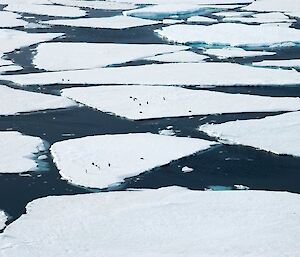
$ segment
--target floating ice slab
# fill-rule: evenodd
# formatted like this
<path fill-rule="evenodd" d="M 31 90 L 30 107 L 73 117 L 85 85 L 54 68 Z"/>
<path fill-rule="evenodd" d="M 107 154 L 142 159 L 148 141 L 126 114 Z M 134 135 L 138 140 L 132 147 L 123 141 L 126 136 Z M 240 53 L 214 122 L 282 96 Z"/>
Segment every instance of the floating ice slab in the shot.
<path fill-rule="evenodd" d="M 251 3 L 255 0 L 187 0 L 183 3 L 190 4 L 209 5 L 227 5 L 228 9 L 229 8 L 232 6 L 229 4 L 246 4 Z M 124 2 L 138 4 L 148 4 L 146 5 L 155 4 L 171 4 L 169 3 L 176 4 L 182 4 L 182 0 L 114 0 L 114 2 Z"/>
<path fill-rule="evenodd" d="M 235 11 L 231 11 L 225 12 L 226 11 L 222 12 L 214 13 L 215 16 L 224 17 L 238 17 L 249 16 L 255 13 L 252 12 L 250 12 L 242 11 L 244 12 L 238 11 L 239 12 Z"/>
<path fill-rule="evenodd" d="M 24 26 L 28 23 L 26 21 L 22 20 L 20 15 L 13 13 L 4 11 L 0 11 L 0 28 L 10 28 L 15 27 Z"/>
<path fill-rule="evenodd" d="M 184 20 L 172 19 L 165 19 L 161 22 L 164 24 L 173 24 L 186 22 Z"/>
<path fill-rule="evenodd" d="M 36 111 L 50 109 L 55 109 L 71 107 L 76 105 L 74 102 L 64 97 L 50 95 L 14 89 L 1 85 L 0 86 L 0 115 L 14 115 L 19 113 Z"/>
<path fill-rule="evenodd" d="M 266 56 L 275 55 L 276 53 L 277 52 L 258 51 L 248 51 L 241 48 L 234 48 L 228 47 L 230 48 L 226 48 L 208 49 L 203 52 L 206 54 L 216 56 L 220 59 L 232 58 L 241 57 L 249 57 L 262 56 Z"/>
<path fill-rule="evenodd" d="M 86 12 L 76 7 L 71 7 L 56 5 L 33 4 L 26 4 L 10 4 L 4 8 L 4 10 L 13 12 L 24 13 L 29 13 L 33 14 L 40 15 L 63 17 L 82 17 L 86 15 Z"/>
<path fill-rule="evenodd" d="M 82 138 L 68 140 L 56 143 L 51 148 L 51 152 L 62 177 L 75 184 L 96 188 L 104 188 L 116 183 L 122 182 L 126 178 L 131 177 L 181 158 L 209 148 L 216 143 L 200 139 L 165 136 L 146 133 L 140 133 L 138 134 L 127 134 L 111 135 L 93 136 Z"/>
<path fill-rule="evenodd" d="M 88 69 L 100 67 L 103 67 L 114 64 L 119 64 L 160 54 L 173 52 L 187 49 L 187 47 L 170 45 L 156 44 L 128 44 L 82 43 L 46 43 L 44 44 L 40 44 L 37 48 L 37 55 L 33 58 L 33 63 L 37 68 L 52 71 L 67 70 L 84 69 Z"/>
<path fill-rule="evenodd" d="M 290 19 L 289 17 L 282 13 L 276 12 L 272 12 L 274 13 L 264 13 L 254 14 L 253 17 L 228 17 L 223 19 L 223 21 L 235 22 L 250 23 L 277 23 L 296 22 L 296 20 L 294 19 Z"/>
<path fill-rule="evenodd" d="M 193 16 L 189 18 L 188 17 L 187 21 L 190 22 L 208 23 L 218 23 L 218 20 L 210 18 L 203 16 Z"/>
<path fill-rule="evenodd" d="M 266 60 L 259 62 L 254 62 L 253 64 L 254 66 L 271 67 L 279 67 L 296 68 L 300 68 L 300 59 L 291 59 L 289 60 Z"/>
<path fill-rule="evenodd" d="M 180 24 L 168 26 L 156 31 L 158 35 L 171 41 L 182 43 L 200 43 L 220 45 L 225 45 L 240 46 L 244 45 L 251 46 L 265 46 L 288 42 L 300 43 L 300 30 L 290 28 L 274 26 L 266 26 L 252 25 L 229 23 L 220 23 L 207 26 L 203 25 L 188 25 Z"/>
<path fill-rule="evenodd" d="M 230 144 L 238 144 L 250 146 L 260 149 L 278 154 L 285 154 L 297 156 L 300 156 L 300 112 L 293 112 L 289 113 L 260 119 L 228 122 L 223 124 L 211 125 L 204 125 L 200 127 L 200 130 L 205 132 L 210 135 L 220 138 Z"/>
<path fill-rule="evenodd" d="M 5 213 L 5 212 L 0 210 L 0 230 L 2 230 L 5 226 L 5 222 L 7 221 L 7 217 Z"/>
<path fill-rule="evenodd" d="M 5 72 L 14 71 L 18 71 L 24 69 L 20 66 L 16 65 L 7 65 L 5 66 L 0 66 L 0 74 Z"/>
<path fill-rule="evenodd" d="M 90 1 L 84 0 L 51 0 L 51 2 L 56 4 L 70 6 L 88 8 L 92 9 L 105 10 L 127 10 L 136 8 L 136 5 L 129 3 L 119 3 L 112 1 L 95 1 L 88 0 Z"/>
<path fill-rule="evenodd" d="M 260 112 L 290 111 L 295 110 L 300 110 L 300 99 L 289 97 L 271 97 L 255 96 L 239 94 L 231 94 L 201 90 L 193 90 L 176 87 L 160 86 L 100 86 L 98 87 L 70 88 L 62 91 L 62 95 L 89 106 L 104 112 L 113 113 L 120 116 L 135 120 L 168 117 L 199 115 L 222 113 Z"/>
<path fill-rule="evenodd" d="M 0 75 L 0 80 L 5 80 L 12 81 L 21 85 L 32 85 L 66 84 L 118 84 L 122 85 L 127 84 L 160 85 L 193 85 L 202 87 L 211 86 L 232 86 L 236 85 L 245 86 L 268 85 L 299 85 L 300 77 L 300 73 L 294 70 L 265 69 L 267 68 L 246 66 L 237 64 L 227 63 L 211 63 L 185 63 L 163 64 L 157 64 L 137 66 L 106 68 L 102 68 L 90 70 L 85 70 L 57 72 L 50 72 L 30 74 L 10 75 Z"/>
<path fill-rule="evenodd" d="M 208 257 L 220 256 L 225 257 L 247 256 L 268 257 L 297 256 L 299 251 L 300 201 L 300 195 L 282 192 L 236 191 L 211 192 L 195 191 L 176 187 L 152 190 L 100 193 L 69 196 L 52 196 L 33 201 L 26 207 L 26 213 L 13 223 L 9 225 L 0 237 L 1 257 L 19 256 L 26 257 L 47 257 L 102 256 L 111 257 L 122 256 L 139 257 L 143 256 L 168 257 L 180 257 L 184 256 L 195 257 L 203 256 Z"/>
<path fill-rule="evenodd" d="M 36 170 L 37 166 L 37 163 L 34 159 L 34 154 L 38 154 L 41 150 L 42 151 L 46 150 L 46 146 L 43 141 L 43 140 L 38 137 L 26 136 L 18 132 L 12 131 L 7 131 L 3 132 L 0 132 L 0 173 L 19 173 L 31 171 Z"/>
<path fill-rule="evenodd" d="M 114 17 L 92 18 L 84 18 L 74 19 L 54 20 L 41 22 L 44 24 L 68 26 L 81 27 L 97 28 L 108 29 L 123 29 L 144 26 L 153 25 L 161 23 L 160 21 L 149 20 L 132 17 L 126 16 L 112 16 Z"/>
<path fill-rule="evenodd" d="M 49 41 L 55 38 L 59 37 L 63 35 L 62 33 L 29 33 L 21 31 L 10 29 L 0 29 L 0 38 L 1 46 L 0 51 L 0 55 L 1 57 L 2 53 L 7 53 L 13 51 L 22 47 L 28 46 L 42 42 Z"/>
<path fill-rule="evenodd" d="M 205 59 L 209 58 L 209 57 L 204 55 L 193 53 L 195 52 L 187 51 L 179 51 L 179 52 L 164 54 L 159 55 L 151 57 L 145 58 L 146 59 L 152 61 L 156 61 L 170 63 L 194 63 L 201 62 Z"/>
<path fill-rule="evenodd" d="M 280 12 L 284 12 L 289 15 L 296 17 L 300 17 L 300 6 L 298 1 L 296 0 L 283 0 L 285 1 L 279 0 L 259 0 L 255 1 L 251 4 L 241 9 L 252 11 L 267 12 L 271 11 Z"/>

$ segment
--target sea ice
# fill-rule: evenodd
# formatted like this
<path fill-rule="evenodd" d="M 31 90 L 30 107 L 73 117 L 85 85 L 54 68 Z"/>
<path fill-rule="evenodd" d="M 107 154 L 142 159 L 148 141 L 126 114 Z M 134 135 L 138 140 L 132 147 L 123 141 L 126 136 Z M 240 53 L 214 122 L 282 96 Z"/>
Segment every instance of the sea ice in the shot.
<path fill-rule="evenodd" d="M 27 136 L 15 131 L 2 131 L 0 134 L 0 173 L 19 173 L 31 171 L 35 170 L 38 166 L 37 162 L 34 159 L 34 155 L 42 151 L 46 150 L 46 145 L 42 139 L 38 137 Z"/>
<path fill-rule="evenodd" d="M 227 6 L 229 9 L 231 6 L 231 4 L 246 4 L 251 3 L 255 0 L 185 0 L 184 3 L 189 4 L 208 5 L 219 5 Z M 155 4 L 182 4 L 182 0 L 114 0 L 114 2 L 124 2 L 138 4 L 144 4 L 148 5 Z"/>
<path fill-rule="evenodd" d="M 194 169 L 187 166 L 183 166 L 185 167 L 182 167 L 182 172 L 187 173 L 192 172 Z"/>
<path fill-rule="evenodd" d="M 231 191 L 207 192 L 190 190 L 177 187 L 171 187 L 154 190 L 148 190 L 101 193 L 67 196 L 51 196 L 35 200 L 28 205 L 25 213 L 17 220 L 8 226 L 0 237 L 0 251 L 1 257 L 21 256 L 26 257 L 70 257 L 79 256 L 83 257 L 100 256 L 113 257 L 122 256 L 139 257 L 143 256 L 152 257 L 180 257 L 184 256 L 195 257 L 203 256 L 208 257 L 233 257 L 241 256 L 270 257 L 297 256 L 300 250 L 300 228 L 300 195 L 284 192 L 250 191 Z"/>
<path fill-rule="evenodd" d="M 191 51 L 179 51 L 177 52 L 164 54 L 156 55 L 158 56 L 149 57 L 145 58 L 146 60 L 163 62 L 170 63 L 194 63 L 201 62 L 205 59 L 209 58 L 208 56 L 197 54 Z"/>
<path fill-rule="evenodd" d="M 68 140 L 56 143 L 51 148 L 51 153 L 62 177 L 75 184 L 88 187 L 97 188 L 104 188 L 117 183 L 123 182 L 125 178 L 131 177 L 160 166 L 165 165 L 173 161 L 181 158 L 209 148 L 215 144 L 214 142 L 198 139 L 158 135 L 147 133 L 140 133 L 136 134 L 128 134 L 108 135 L 92 136 L 81 138 Z"/>
<path fill-rule="evenodd" d="M 4 211 L 0 210 L 0 230 L 2 230 L 5 226 L 5 222 L 7 221 L 7 217 Z"/>
<path fill-rule="evenodd" d="M 41 110 L 54 109 L 65 108 L 77 105 L 76 103 L 64 97 L 38 93 L 21 90 L 14 89 L 0 84 L 0 115 L 14 115 L 19 113 L 37 111 Z"/>
<path fill-rule="evenodd" d="M 268 67 L 278 67 L 295 68 L 300 68 L 300 59 L 290 59 L 288 60 L 266 60 L 259 62 L 253 62 L 254 67 L 255 66 Z"/>
<path fill-rule="evenodd" d="M 262 68 L 230 63 L 215 63 L 211 62 L 207 63 L 183 63 L 157 64 L 136 66 L 105 68 L 101 68 L 89 70 L 83 70 L 56 72 L 51 72 L 11 75 L 0 75 L 0 80 L 7 80 L 22 85 L 31 85 L 70 84 L 118 84 L 122 85 L 127 84 L 160 85 L 192 85 L 201 87 L 214 86 L 233 86 L 237 85 L 242 86 L 275 85 L 277 86 L 290 85 L 299 85 L 300 77 L 300 73 L 294 70 L 283 70 Z"/>
<path fill-rule="evenodd" d="M 229 144 L 237 144 L 251 146 L 260 149 L 278 154 L 285 154 L 289 155 L 300 156 L 300 112 L 292 112 L 284 114 L 263 118 L 264 119 L 244 120 L 240 120 L 218 124 L 208 124 L 200 126 L 200 130 L 211 136 L 217 137 Z"/>
<path fill-rule="evenodd" d="M 70 98 L 76 101 L 104 112 L 112 113 L 122 117 L 136 120 L 169 117 L 200 115 L 222 113 L 262 112 L 291 111 L 300 110 L 300 99 L 295 97 L 270 97 L 239 94 L 232 94 L 202 90 L 194 90 L 168 86 L 100 86 L 96 87 L 71 88 L 62 90 L 62 95 Z"/>
<path fill-rule="evenodd" d="M 28 23 L 27 22 L 21 19 L 20 20 L 21 16 L 20 15 L 10 12 L 4 11 L 0 11 L 0 28 L 10 28 L 24 26 Z"/>
<path fill-rule="evenodd" d="M 218 23 L 218 20 L 210 18 L 203 16 L 193 16 L 189 18 L 188 17 L 187 21 L 190 22 L 208 23 Z"/>
<path fill-rule="evenodd" d="M 41 22 L 44 24 L 53 25 L 69 26 L 80 27 L 96 28 L 109 29 L 123 29 L 144 26 L 153 25 L 161 23 L 160 21 L 156 21 L 127 16 L 123 16 L 122 15 L 118 16 L 98 18 L 85 18 L 73 19 L 53 20 Z"/>
<path fill-rule="evenodd" d="M 160 54 L 170 53 L 186 49 L 188 47 L 159 44 L 121 44 L 107 43 L 109 44 L 101 43 L 72 43 L 66 42 L 64 43 L 50 43 L 40 44 L 37 48 L 37 53 L 33 60 L 33 64 L 38 68 L 50 71 L 83 69 L 90 69 L 99 67 L 103 67 L 114 64 L 119 64 Z"/>
<path fill-rule="evenodd" d="M 254 14 L 253 12 L 249 12 L 243 11 L 242 13 L 239 9 L 239 11 L 227 11 L 226 13 L 226 11 L 215 13 L 214 14 L 215 16 L 224 17 L 237 17 L 250 16 Z"/>
<path fill-rule="evenodd" d="M 300 43 L 300 32 L 298 29 L 276 26 L 268 26 L 252 25 L 229 23 L 220 23 L 206 26 L 204 25 L 193 25 L 179 24 L 173 25 L 157 30 L 155 30 L 160 37 L 165 38 L 171 41 L 182 43 L 201 43 L 217 45 L 246 46 L 267 46 L 289 42 Z"/>

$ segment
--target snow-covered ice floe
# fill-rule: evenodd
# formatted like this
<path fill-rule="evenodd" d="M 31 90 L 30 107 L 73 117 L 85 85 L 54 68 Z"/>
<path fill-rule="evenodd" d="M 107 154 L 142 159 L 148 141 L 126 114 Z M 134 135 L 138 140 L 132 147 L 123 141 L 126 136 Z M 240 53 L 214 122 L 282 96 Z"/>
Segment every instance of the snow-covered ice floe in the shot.
<path fill-rule="evenodd" d="M 53 16 L 62 17 L 82 17 L 86 15 L 86 12 L 76 7 L 72 7 L 56 5 L 42 4 L 31 4 L 25 3 L 23 4 L 19 3 L 17 4 L 7 4 L 9 5 L 4 8 L 4 10 L 13 12 L 22 13 L 27 13 L 39 15 Z"/>
<path fill-rule="evenodd" d="M 71 100 L 64 97 L 38 93 L 21 90 L 14 89 L 0 84 L 0 115 L 13 115 L 21 113 L 51 109 L 67 108 L 72 106 L 76 106 L 76 103 Z"/>
<path fill-rule="evenodd" d="M 161 54 L 156 56 L 150 57 L 145 58 L 146 60 L 162 62 L 171 63 L 194 63 L 201 62 L 205 59 L 209 58 L 208 56 L 197 54 L 191 51 L 180 51 L 173 53 Z"/>
<path fill-rule="evenodd" d="M 291 59 L 289 60 L 266 60 L 259 62 L 253 62 L 254 67 L 255 66 L 268 67 L 278 67 L 295 68 L 300 68 L 300 59 Z"/>
<path fill-rule="evenodd" d="M 264 112 L 290 111 L 300 110 L 300 99 L 293 97 L 269 97 L 238 94 L 232 94 L 202 90 L 191 90 L 178 87 L 164 86 L 100 86 L 96 87 L 88 87 L 64 89 L 62 95 L 89 106 L 104 112 L 113 113 L 119 116 L 136 120 L 169 117 L 200 115 L 220 113 Z"/>
<path fill-rule="evenodd" d="M 238 11 L 227 11 L 226 13 L 226 11 L 215 13 L 214 14 L 215 16 L 224 17 L 239 17 L 250 16 L 255 13 L 251 12 L 244 11 L 242 13 L 240 10 Z"/>
<path fill-rule="evenodd" d="M 68 70 L 83 69 L 88 69 L 108 66 L 108 65 L 125 63 L 131 61 L 157 55 L 159 54 L 170 53 L 186 49 L 188 47 L 159 44 L 135 44 L 93 43 L 70 43 L 66 42 L 64 43 L 50 43 L 40 44 L 37 48 L 37 53 L 33 60 L 33 64 L 38 68 L 50 71 Z"/>
<path fill-rule="evenodd" d="M 10 28 L 22 26 L 24 26 L 28 23 L 26 21 L 22 20 L 20 15 L 11 12 L 1 11 L 0 12 L 0 28 Z"/>
<path fill-rule="evenodd" d="M 71 19 L 55 20 L 45 21 L 40 23 L 51 25 L 58 25 L 65 26 L 82 27 L 92 28 L 113 29 L 123 29 L 137 27 L 145 26 L 154 25 L 161 23 L 160 21 L 156 21 L 127 16 L 123 16 L 122 15 L 118 16 L 98 18 L 87 18 Z"/>
<path fill-rule="evenodd" d="M 7 217 L 4 211 L 0 210 L 0 230 L 2 230 L 5 226 L 6 220 L 7 222 Z"/>
<path fill-rule="evenodd" d="M 185 63 L 157 64 L 136 66 L 105 68 L 101 68 L 89 70 L 83 70 L 39 73 L 12 75 L 0 75 L 0 80 L 7 80 L 22 85 L 31 85 L 68 84 L 118 84 L 122 85 L 127 84 L 160 85 L 192 85 L 201 87 L 214 86 L 233 86 L 237 85 L 242 86 L 273 85 L 279 86 L 288 85 L 299 85 L 300 77 L 300 73 L 294 70 L 288 70 L 270 69 L 258 67 L 254 67 L 230 63 L 204 63 Z"/>
<path fill-rule="evenodd" d="M 247 4 L 251 3 L 255 0 L 185 0 L 184 3 L 187 4 L 209 5 L 224 6 L 230 8 L 232 8 L 233 3 L 234 4 L 236 5 Z M 122 2 L 138 4 L 144 4 L 148 5 L 155 4 L 182 4 L 182 0 L 112 0 L 115 2 Z"/>
<path fill-rule="evenodd" d="M 70 6 L 87 8 L 101 10 L 127 10 L 136 8 L 136 5 L 131 3 L 122 2 L 118 3 L 113 1 L 106 1 L 88 0 L 51 0 L 51 2 L 56 4 Z"/>
<path fill-rule="evenodd" d="M 275 55 L 276 53 L 277 52 L 261 51 L 255 51 L 245 50 L 241 48 L 229 47 L 225 48 L 217 48 L 213 49 L 213 48 L 204 50 L 204 53 L 210 55 L 217 56 L 217 58 L 222 59 L 230 58 L 243 57 L 247 57 L 266 56 Z"/>
<path fill-rule="evenodd" d="M 300 43 L 300 30 L 292 28 L 277 26 L 268 26 L 252 25 L 229 23 L 220 23 L 206 26 L 204 25 L 194 25 L 178 24 L 165 27 L 161 29 L 155 30 L 160 37 L 165 38 L 170 41 L 173 41 L 181 43 L 200 43 L 218 45 L 245 46 L 267 46 L 289 42 Z"/>
<path fill-rule="evenodd" d="M 5 131 L 0 133 L 0 173 L 20 173 L 24 172 L 33 171 L 38 168 L 38 163 L 34 158 L 35 154 L 37 154 L 42 151 L 46 150 L 47 146 L 41 138 L 23 135 L 21 133 L 13 131 Z"/>
<path fill-rule="evenodd" d="M 165 165 L 173 161 L 181 158 L 209 148 L 216 144 L 213 142 L 199 139 L 157 135 L 149 133 L 138 133 L 136 134 L 127 134 L 109 135 L 91 136 L 77 139 L 73 139 L 55 143 L 51 148 L 51 153 L 62 177 L 75 184 L 95 188 L 104 188 L 117 183 L 123 182 L 125 178 L 131 177 L 160 166 Z"/>
<path fill-rule="evenodd" d="M 218 23 L 218 20 L 210 18 L 203 16 L 193 16 L 189 18 L 188 17 L 187 21 L 190 22 L 208 23 Z"/>
<path fill-rule="evenodd" d="M 284 13 L 293 17 L 300 17 L 300 6 L 298 1 L 296 0 L 283 0 L 285 1 L 279 0 L 256 0 L 258 1 L 253 1 L 253 3 L 249 5 L 242 8 L 244 10 L 250 11 L 267 12 L 271 11 L 278 12 L 284 12 Z"/>
<path fill-rule="evenodd" d="M 278 154 L 286 154 L 300 157 L 300 112 L 292 112 L 289 113 L 268 117 L 262 119 L 246 120 L 240 120 L 218 124 L 208 124 L 200 126 L 200 130 L 211 136 L 217 137 L 229 144 L 238 144 L 250 146 L 260 149 Z"/>
<path fill-rule="evenodd" d="M 143 256 L 168 257 L 180 257 L 184 256 L 195 257 L 203 256 L 210 257 L 220 256 L 224 257 L 243 256 L 268 257 L 297 256 L 299 252 L 300 202 L 300 195 L 285 192 L 241 191 L 227 191 L 211 192 L 196 191 L 175 187 L 150 190 L 102 193 L 67 196 L 52 196 L 35 200 L 28 205 L 25 214 L 8 226 L 0 237 L 0 251 L 2 257 L 20 256 L 25 257 L 46 257 L 50 256 L 65 257 L 79 256 L 83 257 L 98 256 L 114 257 L 119 256 L 139 257 Z"/>

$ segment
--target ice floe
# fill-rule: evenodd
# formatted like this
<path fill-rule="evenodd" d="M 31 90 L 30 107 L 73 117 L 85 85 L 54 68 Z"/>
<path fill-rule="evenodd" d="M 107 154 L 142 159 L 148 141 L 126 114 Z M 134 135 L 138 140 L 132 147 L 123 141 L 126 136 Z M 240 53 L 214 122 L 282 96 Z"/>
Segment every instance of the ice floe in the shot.
<path fill-rule="evenodd" d="M 252 12 L 250 12 L 242 11 L 244 12 L 238 11 L 239 12 L 235 11 L 224 11 L 222 12 L 214 13 L 215 16 L 224 17 L 237 17 L 250 16 L 255 13 Z"/>
<path fill-rule="evenodd" d="M 300 110 L 300 98 L 290 97 L 269 97 L 238 94 L 232 94 L 202 90 L 194 90 L 177 87 L 159 86 L 100 86 L 96 87 L 88 87 L 64 89 L 62 95 L 89 106 L 104 112 L 113 113 L 119 116 L 135 120 L 168 117 L 188 116 L 221 113 L 263 112 L 288 111 Z"/>
<path fill-rule="evenodd" d="M 193 16 L 189 18 L 188 17 L 187 21 L 190 22 L 208 23 L 218 23 L 218 20 L 210 18 L 203 16 Z"/>
<path fill-rule="evenodd" d="M 64 97 L 38 93 L 21 90 L 14 89 L 0 84 L 0 115 L 13 115 L 25 112 L 39 111 L 40 110 L 55 109 L 71 107 L 76 105 L 74 102 Z"/>
<path fill-rule="evenodd" d="M 184 1 L 185 4 L 189 4 L 208 5 L 213 5 L 222 6 L 220 5 L 227 6 L 228 8 L 232 7 L 232 4 L 248 4 L 253 2 L 255 0 L 188 0 Z M 124 2 L 138 4 L 144 4 L 148 5 L 155 4 L 182 4 L 182 0 L 112 0 L 115 2 Z"/>
<path fill-rule="evenodd" d="M 157 30 L 156 31 L 158 35 L 171 41 L 182 43 L 201 43 L 217 45 L 248 46 L 267 46 L 275 44 L 290 42 L 300 43 L 300 30 L 277 26 L 266 26 L 252 25 L 229 23 L 220 23 L 207 26 L 203 25 L 189 25 L 181 24 L 173 25 Z"/>
<path fill-rule="evenodd" d="M 20 256 L 24 257 L 55 256 L 59 257 L 90 256 L 104 256 L 108 257 L 125 256 L 138 257 L 142 256 L 171 257 L 179 257 L 183 256 L 196 257 L 203 256 L 210 257 L 221 256 L 225 257 L 240 256 L 271 257 L 298 256 L 300 239 L 299 226 L 300 198 L 298 194 L 293 194 L 285 192 L 236 191 L 210 192 L 196 191 L 175 187 L 152 190 L 101 193 L 69 196 L 52 196 L 35 200 L 28 205 L 25 214 L 8 226 L 0 237 L 1 257 Z"/>
<path fill-rule="evenodd" d="M 181 51 L 173 53 L 161 54 L 156 56 L 145 58 L 145 59 L 153 61 L 156 61 L 170 63 L 194 63 L 201 62 L 205 59 L 209 58 L 208 56 L 197 54 L 191 51 Z"/>
<path fill-rule="evenodd" d="M 259 62 L 253 62 L 254 67 L 255 66 L 268 67 L 278 67 L 295 68 L 300 68 L 300 59 L 290 59 L 288 60 L 266 60 Z"/>
<path fill-rule="evenodd" d="M 300 156 L 300 112 L 293 112 L 261 119 L 234 121 L 221 124 L 207 124 L 200 127 L 200 130 L 205 132 L 211 136 L 217 137 L 229 144 L 238 144 L 250 146 L 260 149 L 278 154 L 285 154 L 289 155 Z"/>
<path fill-rule="evenodd" d="M 94 9 L 103 10 L 128 10 L 136 8 L 136 5 L 131 3 L 122 2 L 118 3 L 113 1 L 108 1 L 82 0 L 50 0 L 51 2 L 56 4 L 70 6 L 87 8 Z"/>
<path fill-rule="evenodd" d="M 0 230 L 2 230 L 5 226 L 6 220 L 7 222 L 7 217 L 5 213 L 5 212 L 0 210 Z"/>
<path fill-rule="evenodd" d="M 253 51 L 245 50 L 241 48 L 228 47 L 226 48 L 218 48 L 212 49 L 214 48 L 204 50 L 205 55 L 206 54 L 215 56 L 220 59 L 232 58 L 241 57 L 247 57 L 266 56 L 275 55 L 276 53 L 277 52 L 261 51 Z"/>
<path fill-rule="evenodd" d="M 194 169 L 187 166 L 183 166 L 185 167 L 182 167 L 181 171 L 182 169 L 182 172 L 187 173 L 192 172 Z"/>
<path fill-rule="evenodd" d="M 76 7 L 72 7 L 56 5 L 33 4 L 24 3 L 26 4 L 10 4 L 4 8 L 4 10 L 13 12 L 22 13 L 28 13 L 32 14 L 41 15 L 63 17 L 82 17 L 86 15 L 86 12 Z"/>
<path fill-rule="evenodd" d="M 108 65 L 125 63 L 131 61 L 157 55 L 159 54 L 170 53 L 186 49 L 188 47 L 181 46 L 158 44 L 134 44 L 92 43 L 72 43 L 67 42 L 63 43 L 50 43 L 40 44 L 37 48 L 37 53 L 33 60 L 33 64 L 38 68 L 50 71 L 68 70 L 83 69 L 88 69 L 108 66 Z"/>
<path fill-rule="evenodd" d="M 46 150 L 47 146 L 41 138 L 37 137 L 27 136 L 15 131 L 2 131 L 0 134 L 0 173 L 20 173 L 25 172 L 32 171 L 36 170 L 38 166 L 37 162 L 34 158 L 34 155 L 42 151 Z"/>
<path fill-rule="evenodd" d="M 96 188 L 104 188 L 114 184 L 122 182 L 126 178 L 131 177 L 160 166 L 165 165 L 173 161 L 181 158 L 209 148 L 216 143 L 200 139 L 166 136 L 147 133 L 138 133 L 136 134 L 125 134 L 111 135 L 91 136 L 77 139 L 73 139 L 55 143 L 51 148 L 51 153 L 62 177 L 75 184 Z"/>
<path fill-rule="evenodd" d="M 270 69 L 258 67 L 254 67 L 230 63 L 186 63 L 158 64 L 135 66 L 107 68 L 101 68 L 89 70 L 83 70 L 56 72 L 50 72 L 14 75 L 0 75 L 0 80 L 7 80 L 22 85 L 32 85 L 66 84 L 118 84 L 122 85 L 127 84 L 160 85 L 191 85 L 203 87 L 212 86 L 232 86 L 236 85 L 245 86 L 270 85 L 282 86 L 285 85 L 299 85 L 300 77 L 300 73 L 294 70 L 288 70 Z"/>
<path fill-rule="evenodd" d="M 28 23 L 26 21 L 22 20 L 20 15 L 11 12 L 1 11 L 0 12 L 0 28 L 8 28 L 24 26 Z"/>
<path fill-rule="evenodd" d="M 65 26 L 82 27 L 94 28 L 111 29 L 123 29 L 137 27 L 152 25 L 158 24 L 162 22 L 156 21 L 127 16 L 123 16 L 122 15 L 118 16 L 98 18 L 83 18 L 73 19 L 53 20 L 41 22 L 44 24 Z"/>
<path fill-rule="evenodd" d="M 165 24 L 174 24 L 186 22 L 184 20 L 172 19 L 163 19 L 162 23 Z"/>

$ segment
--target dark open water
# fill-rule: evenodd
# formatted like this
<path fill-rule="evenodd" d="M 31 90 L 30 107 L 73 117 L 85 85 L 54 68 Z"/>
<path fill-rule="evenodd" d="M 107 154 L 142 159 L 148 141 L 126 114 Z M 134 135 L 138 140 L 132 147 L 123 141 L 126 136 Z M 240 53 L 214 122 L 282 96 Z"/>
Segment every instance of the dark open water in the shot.
<path fill-rule="evenodd" d="M 211 185 L 218 185 L 231 187 L 235 184 L 247 185 L 251 189 L 287 191 L 300 193 L 300 159 L 289 156 L 280 156 L 248 147 L 220 145 L 208 151 L 184 158 L 167 165 L 128 179 L 118 187 L 103 190 L 123 190 L 135 188 L 157 188 L 166 186 L 177 185 L 193 189 L 202 190 Z M 105 114 L 86 107 L 62 110 L 24 114 L 17 116 L 0 117 L 0 132 L 10 129 L 19 131 L 27 135 L 39 136 L 51 144 L 66 139 L 94 135 L 139 132 L 151 132 L 156 133 L 170 125 L 174 127 L 177 136 L 188 136 L 206 139 L 212 139 L 203 133 L 196 130 L 200 125 L 209 122 L 219 123 L 232 120 L 260 118 L 279 113 L 256 113 L 197 116 L 190 118 L 169 118 L 135 122 Z M 83 188 L 71 185 L 61 178 L 48 152 L 48 168 L 37 172 L 32 172 L 25 176 L 10 174 L 0 174 L 0 208 L 6 211 L 10 216 L 10 223 L 24 213 L 26 204 L 34 199 L 50 195 L 60 195 L 86 193 L 94 192 L 99 190 Z M 65 32 L 67 37 L 53 41 L 129 43 L 166 43 L 153 34 L 153 29 L 159 28 L 161 24 L 157 26 L 119 30 L 76 28 L 57 26 L 47 29 L 24 29 L 30 32 Z M 210 89 L 224 92 L 237 93 L 248 93 L 260 95 L 281 96 L 300 96 L 300 88 L 294 87 L 283 88 L 277 87 L 223 87 Z M 13 73 L 43 72 L 35 69 L 31 64 L 32 53 L 36 46 L 31 46 L 7 55 L 10 59 L 24 67 L 23 71 Z M 289 49 L 279 49 L 276 56 L 263 57 L 265 59 L 271 59 L 300 58 L 300 47 L 293 47 Z M 56 85 L 39 87 L 35 86 L 24 88 L 28 90 L 54 94 L 59 94 L 60 86 Z M 90 11 L 90 17 L 101 17 L 115 15 L 119 12 Z M 229 61 L 246 64 L 264 59 L 260 58 L 236 58 Z M 184 166 L 192 167 L 195 171 L 188 173 L 183 173 L 180 169 Z M 47 17 L 36 16 L 30 21 L 47 19 Z M 139 65 L 145 63 L 140 61 L 124 64 L 127 65 Z M 5 82 L 1 83 L 15 88 L 13 84 Z M 299 22 L 293 26 L 299 27 Z M 201 49 L 194 50 L 201 53 Z"/>

